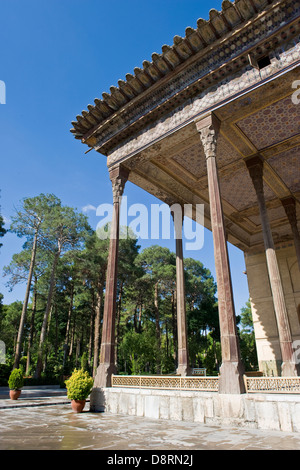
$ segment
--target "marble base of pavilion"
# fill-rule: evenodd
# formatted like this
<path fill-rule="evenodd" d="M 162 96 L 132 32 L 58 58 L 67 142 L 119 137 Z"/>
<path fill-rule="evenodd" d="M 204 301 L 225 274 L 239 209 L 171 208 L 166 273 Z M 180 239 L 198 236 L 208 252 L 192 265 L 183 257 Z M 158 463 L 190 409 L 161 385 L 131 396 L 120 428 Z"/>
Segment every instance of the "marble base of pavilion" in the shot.
<path fill-rule="evenodd" d="M 91 399 L 91 411 L 97 412 L 104 411 L 108 413 L 167 420 L 195 422 L 213 425 L 231 426 L 244 428 L 272 430 L 287 432 L 300 432 L 300 394 L 275 394 L 269 393 L 221 394 L 209 391 L 163 390 L 151 389 L 113 388 L 94 389 Z"/>

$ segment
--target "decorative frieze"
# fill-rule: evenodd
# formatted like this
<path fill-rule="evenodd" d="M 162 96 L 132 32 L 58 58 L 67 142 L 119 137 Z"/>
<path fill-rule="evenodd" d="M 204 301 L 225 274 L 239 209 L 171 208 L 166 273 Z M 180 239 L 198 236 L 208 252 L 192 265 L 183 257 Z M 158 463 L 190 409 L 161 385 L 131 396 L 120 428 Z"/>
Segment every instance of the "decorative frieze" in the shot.
<path fill-rule="evenodd" d="M 211 12 L 210 22 L 198 21 L 198 30 L 187 29 L 186 38 L 174 37 L 174 47 L 163 46 L 163 55 L 156 54 L 152 56 L 153 62 L 144 61 L 144 70 L 135 68 L 135 77 L 129 73 L 127 82 L 121 81 L 120 88 L 112 87 L 111 94 L 105 93 L 104 100 L 95 100 L 95 107 L 89 104 L 89 113 L 85 112 L 73 122 L 74 127 L 71 131 L 75 136 L 94 146 L 98 142 L 101 147 L 106 142 L 140 118 L 146 119 L 151 118 L 150 114 L 158 107 L 163 107 L 163 113 L 167 112 L 168 106 L 174 108 L 178 99 L 182 102 L 196 93 L 207 88 L 244 67 L 248 62 L 247 51 L 259 44 L 254 50 L 254 54 L 259 57 L 279 47 L 297 32 L 298 24 L 287 26 L 299 13 L 299 1 L 287 0 L 283 2 L 273 2 L 273 6 L 264 10 L 243 27 L 232 33 L 228 34 L 235 21 L 230 21 L 226 15 L 231 9 L 228 4 L 221 15 Z M 88 118 L 90 112 L 95 117 L 94 110 L 102 116 L 98 125 L 93 126 Z M 195 49 L 198 39 L 206 46 L 195 54 Z M 123 120 L 121 109 L 126 106 L 126 121 Z M 108 126 L 105 122 L 105 118 L 112 116 L 112 120 Z M 274 32 L 283 28 L 285 32 L 274 36 Z M 234 5 L 235 15 L 241 8 Z M 133 82 L 138 82 L 140 88 L 134 88 Z M 228 31 L 224 36 L 224 31 L 225 24 Z M 101 139 L 95 137 L 101 131 Z M 172 58 L 177 57 L 177 62 L 172 62 Z M 168 63 L 172 65 L 167 73 Z M 149 90 L 143 97 L 143 90 Z M 207 47 L 210 43 L 214 43 L 208 50 Z M 129 92 L 125 93 L 125 83 Z M 118 110 L 118 118 L 113 114 Z M 250 17 L 257 12 L 252 11 Z M 187 65 L 182 67 L 182 61 Z M 88 139 L 93 135 L 92 141 Z M 104 154 L 108 149 L 103 149 Z M 174 73 L 178 67 L 178 72 Z"/>
<path fill-rule="evenodd" d="M 261 81 L 261 72 L 247 65 L 243 71 L 233 72 L 231 76 L 223 79 L 216 85 L 210 86 L 206 90 L 187 100 L 170 112 L 158 118 L 154 123 L 148 124 L 144 123 L 143 129 L 124 139 L 108 156 L 108 164 L 109 166 L 115 163 L 128 159 L 138 152 L 151 145 L 191 122 L 199 115 L 229 100 L 254 86 Z M 270 78 L 281 70 L 294 62 L 295 58 L 294 53 L 300 56 L 300 36 L 292 47 L 288 51 L 276 50 L 270 65 L 264 69 L 264 78 Z M 110 139 L 113 136 L 115 131 L 111 131 Z"/>

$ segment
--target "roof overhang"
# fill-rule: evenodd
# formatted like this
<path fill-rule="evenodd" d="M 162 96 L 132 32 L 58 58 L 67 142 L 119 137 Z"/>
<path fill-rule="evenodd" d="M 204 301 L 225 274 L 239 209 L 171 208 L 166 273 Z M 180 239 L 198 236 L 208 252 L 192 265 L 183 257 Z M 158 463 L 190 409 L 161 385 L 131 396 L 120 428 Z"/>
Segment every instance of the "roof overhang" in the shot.
<path fill-rule="evenodd" d="M 172 48 L 164 46 L 161 55 L 154 54 L 152 63 L 144 62 L 144 69 L 135 69 L 135 75 L 126 76 L 127 82 L 119 81 L 119 88 L 111 88 L 111 95 L 105 94 L 77 118 L 72 131 L 77 139 L 106 156 L 109 167 L 122 163 L 130 172 L 130 180 L 163 201 L 171 203 L 205 204 L 205 225 L 210 228 L 207 180 L 205 160 L 194 121 L 204 114 L 213 111 L 221 122 L 221 132 L 218 145 L 218 162 L 222 199 L 229 241 L 245 250 L 255 249 L 262 245 L 261 228 L 254 190 L 245 165 L 245 159 L 258 153 L 265 159 L 265 193 L 275 242 L 291 241 L 291 233 L 281 200 L 292 196 L 298 202 L 300 195 L 299 166 L 300 136 L 300 107 L 293 103 L 293 84 L 299 77 L 300 52 L 299 29 L 300 6 L 291 0 L 237 0 L 233 3 L 224 0 L 221 13 L 211 10 L 209 21 L 199 20 L 197 30 L 188 27 L 185 38 L 175 37 Z M 271 62 L 260 70 L 259 60 L 267 55 Z"/>

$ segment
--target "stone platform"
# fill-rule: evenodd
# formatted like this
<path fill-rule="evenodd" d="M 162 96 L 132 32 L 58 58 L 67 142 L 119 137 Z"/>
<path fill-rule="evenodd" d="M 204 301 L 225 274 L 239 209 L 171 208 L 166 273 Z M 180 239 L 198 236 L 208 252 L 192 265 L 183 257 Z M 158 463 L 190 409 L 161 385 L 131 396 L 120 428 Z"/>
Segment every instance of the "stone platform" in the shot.
<path fill-rule="evenodd" d="M 130 416 L 144 417 L 155 419 L 192 422 L 212 425 L 235 426 L 246 428 L 300 433 L 300 394 L 268 394 L 261 393 L 234 395 L 220 394 L 216 392 L 200 392 L 167 390 L 121 388 L 106 388 L 99 391 L 98 395 L 93 393 L 91 397 L 91 411 L 104 411 L 114 414 L 126 414 Z"/>
<path fill-rule="evenodd" d="M 178 392 L 172 392 L 173 401 L 170 400 L 170 392 L 139 390 L 122 390 L 120 394 L 114 389 L 110 389 L 111 394 L 104 392 L 108 400 L 106 413 L 90 413 L 88 403 L 82 414 L 73 413 L 65 390 L 57 388 L 37 387 L 23 390 L 22 398 L 14 402 L 9 399 L 7 387 L 0 387 L 0 450 L 102 450 L 101 466 L 105 467 L 108 457 L 118 456 L 120 451 L 127 451 L 131 455 L 137 455 L 147 459 L 159 451 L 175 455 L 178 451 L 193 453 L 196 464 L 197 450 L 300 450 L 300 433 L 274 430 L 266 430 L 241 427 L 237 419 L 237 425 L 223 425 L 209 424 L 209 402 L 215 407 L 218 394 L 203 393 L 209 401 L 200 401 L 202 407 L 206 406 L 206 423 L 200 421 L 202 414 L 194 415 L 194 422 L 187 421 L 187 408 L 173 408 Z M 145 405 L 143 417 L 127 415 L 133 412 L 138 402 Z M 162 401 L 159 396 L 172 405 L 168 415 L 163 413 Z M 298 406 L 291 395 L 287 400 L 290 406 L 294 406 L 295 413 L 299 412 Z M 191 403 L 190 392 L 185 392 L 181 397 L 186 399 L 185 404 Z M 113 401 L 120 411 L 117 415 L 107 410 L 112 408 Z M 276 403 L 282 410 L 281 416 L 284 417 L 284 403 L 280 400 Z M 271 402 L 265 397 L 268 406 L 273 407 L 275 402 Z M 146 417 L 152 412 L 154 418 Z M 165 419 L 170 415 L 174 419 Z M 140 452 L 151 452 L 144 455 Z M 235 401 L 237 409 L 239 401 Z M 165 406 L 165 411 L 169 408 Z"/>

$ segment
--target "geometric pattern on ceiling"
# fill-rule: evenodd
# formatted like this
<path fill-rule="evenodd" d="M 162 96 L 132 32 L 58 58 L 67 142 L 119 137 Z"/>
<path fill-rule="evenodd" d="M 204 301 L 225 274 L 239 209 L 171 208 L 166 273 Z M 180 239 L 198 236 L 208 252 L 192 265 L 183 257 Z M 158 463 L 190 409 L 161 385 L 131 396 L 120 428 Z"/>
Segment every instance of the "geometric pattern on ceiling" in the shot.
<path fill-rule="evenodd" d="M 171 161 L 173 160 L 187 171 L 192 175 L 198 179 L 206 175 L 207 171 L 206 161 L 203 148 L 203 146 L 200 142 L 177 154 L 172 157 Z M 224 137 L 220 134 L 218 138 L 217 153 L 217 164 L 219 169 L 220 169 L 227 165 L 236 161 L 241 158 L 240 154 L 234 149 Z"/>
<path fill-rule="evenodd" d="M 218 138 L 217 145 L 217 163 L 218 169 L 222 169 L 223 167 L 240 159 L 241 159 L 241 156 L 235 148 L 224 138 L 222 134 L 220 134 Z"/>
<path fill-rule="evenodd" d="M 257 199 L 253 184 L 246 166 L 227 175 L 223 175 L 220 179 L 220 183 L 221 197 L 225 200 L 238 211 L 257 205 Z M 275 198 L 273 191 L 264 183 L 264 190 L 265 200 L 268 201 Z"/>
<path fill-rule="evenodd" d="M 252 114 L 237 122 L 237 125 L 254 145 L 259 150 L 278 143 L 300 133 L 300 106 L 292 102 L 291 95 L 259 111 Z"/>
<path fill-rule="evenodd" d="M 268 211 L 268 218 L 270 222 L 276 221 L 277 220 L 284 219 L 286 218 L 286 214 L 284 209 L 282 205 L 281 206 L 274 208 L 269 208 Z M 257 225 L 261 225 L 261 220 L 260 215 L 255 215 L 257 216 L 250 216 L 248 217 L 251 221 Z"/>
<path fill-rule="evenodd" d="M 187 171 L 197 178 L 199 178 L 206 174 L 206 161 L 202 144 L 200 142 L 174 156 L 171 160 L 173 160 L 180 165 Z"/>
<path fill-rule="evenodd" d="M 268 162 L 272 167 L 278 174 L 292 193 L 295 192 L 300 191 L 300 146 L 297 146 L 286 151 L 280 153 L 272 157 L 268 158 Z"/>
<path fill-rule="evenodd" d="M 255 190 L 244 160 L 250 153 L 246 142 L 240 133 L 244 133 L 256 148 L 258 152 L 263 149 L 262 154 L 266 161 L 266 179 L 264 183 L 264 193 L 265 199 L 268 204 L 268 217 L 276 240 L 286 237 L 291 238 L 291 232 L 285 211 L 280 202 L 279 198 L 285 196 L 287 190 L 294 194 L 300 192 L 300 147 L 299 140 L 294 143 L 295 148 L 291 140 L 280 147 L 276 147 L 273 152 L 272 146 L 300 134 L 300 105 L 295 105 L 289 96 L 249 115 L 238 121 L 233 108 L 226 119 L 227 128 L 224 126 L 218 136 L 217 159 L 221 196 L 225 215 L 234 223 L 230 230 L 234 237 L 247 245 L 243 238 L 243 229 L 251 238 L 249 244 L 254 246 L 261 243 L 261 238 L 257 237 L 261 228 L 261 221 Z M 157 163 L 162 172 L 161 184 L 168 194 L 169 189 L 163 175 L 164 171 L 180 185 L 184 185 L 193 193 L 200 196 L 204 201 L 209 201 L 207 182 L 207 169 L 203 146 L 200 140 L 197 142 L 194 134 L 187 136 L 184 129 L 178 139 L 181 144 L 178 149 L 173 141 L 162 148 L 151 159 L 152 163 Z M 287 189 L 283 189 L 278 181 L 280 177 Z M 300 220 L 300 203 L 296 208 Z M 174 190 L 180 194 L 180 186 Z M 231 125 L 235 124 L 235 134 Z M 251 155 L 255 149 L 251 148 Z"/>

